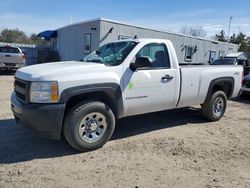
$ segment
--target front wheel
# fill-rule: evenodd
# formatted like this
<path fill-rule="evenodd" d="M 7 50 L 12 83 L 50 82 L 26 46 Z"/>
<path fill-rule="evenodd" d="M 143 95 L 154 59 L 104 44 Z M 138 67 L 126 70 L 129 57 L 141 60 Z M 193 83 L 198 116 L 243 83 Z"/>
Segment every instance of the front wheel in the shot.
<path fill-rule="evenodd" d="M 113 133 L 115 126 L 115 118 L 113 113 L 111 109 L 105 104 L 101 102 L 95 101 L 89 101 L 91 102 L 86 102 L 78 105 L 71 109 L 67 115 L 65 121 L 63 129 L 65 138 L 70 145 L 74 148 L 80 151 L 87 151 L 96 149 L 102 147 L 111 137 Z"/>
<path fill-rule="evenodd" d="M 222 91 L 215 91 L 202 105 L 202 112 L 204 117 L 210 121 L 217 121 L 221 119 L 221 118 L 224 114 L 226 110 L 227 104 L 227 98 L 224 92 Z"/>

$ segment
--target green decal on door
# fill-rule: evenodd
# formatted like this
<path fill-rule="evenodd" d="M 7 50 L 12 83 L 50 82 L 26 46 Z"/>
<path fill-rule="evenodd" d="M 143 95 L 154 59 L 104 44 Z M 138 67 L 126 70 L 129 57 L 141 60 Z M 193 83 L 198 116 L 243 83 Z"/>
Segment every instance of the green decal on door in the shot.
<path fill-rule="evenodd" d="M 128 87 L 128 89 L 133 89 L 134 86 L 132 82 L 129 82 Z"/>

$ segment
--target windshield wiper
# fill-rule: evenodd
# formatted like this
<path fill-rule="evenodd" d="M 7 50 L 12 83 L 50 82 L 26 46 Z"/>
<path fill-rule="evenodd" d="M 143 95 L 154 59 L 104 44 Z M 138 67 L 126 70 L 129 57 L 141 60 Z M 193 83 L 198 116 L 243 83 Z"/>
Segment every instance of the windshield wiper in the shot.
<path fill-rule="evenodd" d="M 103 62 L 99 59 L 93 59 L 89 60 L 86 60 L 86 62 L 90 62 L 99 63 L 103 64 Z"/>

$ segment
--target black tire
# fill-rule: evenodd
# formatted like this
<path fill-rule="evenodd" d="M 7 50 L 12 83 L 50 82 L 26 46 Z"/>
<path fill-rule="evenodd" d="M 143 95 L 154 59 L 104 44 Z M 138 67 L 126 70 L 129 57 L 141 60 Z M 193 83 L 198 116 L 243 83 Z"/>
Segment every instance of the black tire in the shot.
<path fill-rule="evenodd" d="M 105 104 L 101 102 L 95 101 L 87 101 L 77 105 L 70 110 L 66 117 L 63 129 L 64 135 L 67 142 L 75 149 L 81 151 L 88 151 L 100 148 L 101 147 L 110 139 L 114 131 L 115 125 L 115 118 L 113 113 L 111 109 Z M 82 119 L 84 118 L 90 114 L 94 114 L 95 113 L 100 114 L 104 117 L 102 121 L 104 121 L 105 127 L 105 131 L 102 132 L 102 134 L 98 140 L 91 142 L 91 143 L 84 140 L 84 138 L 90 140 L 90 138 L 86 137 L 80 135 L 79 129 L 82 123 L 80 122 L 85 121 L 87 121 Z M 88 135 L 93 134 L 91 133 L 87 133 Z"/>
<path fill-rule="evenodd" d="M 227 104 L 227 98 L 226 94 L 222 91 L 216 91 L 209 97 L 208 98 L 201 106 L 202 106 L 202 113 L 205 118 L 210 121 L 217 121 L 221 119 L 221 118 L 224 114 L 226 110 Z M 219 103 L 217 108 L 217 102 Z M 221 103 L 218 101 L 222 101 Z M 220 107 L 221 105 L 221 109 Z"/>
<path fill-rule="evenodd" d="M 239 97 L 241 98 L 239 99 L 247 99 L 250 95 L 249 93 L 242 91 Z"/>
<path fill-rule="evenodd" d="M 246 95 L 243 91 L 239 96 L 240 99 L 245 99 L 246 97 Z"/>

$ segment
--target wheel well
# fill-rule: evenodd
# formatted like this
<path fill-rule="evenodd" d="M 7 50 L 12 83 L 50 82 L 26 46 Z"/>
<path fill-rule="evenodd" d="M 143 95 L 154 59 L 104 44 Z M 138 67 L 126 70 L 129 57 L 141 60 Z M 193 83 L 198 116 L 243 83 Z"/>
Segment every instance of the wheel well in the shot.
<path fill-rule="evenodd" d="M 115 98 L 112 95 L 112 94 L 100 91 L 101 92 L 97 91 L 99 92 L 93 92 L 81 94 L 76 95 L 68 99 L 68 100 L 66 103 L 65 115 L 63 116 L 65 117 L 67 113 L 68 113 L 70 109 L 81 102 L 89 100 L 96 100 L 102 102 L 106 104 L 110 107 L 113 112 L 116 118 L 118 114 L 115 102 Z"/>
<path fill-rule="evenodd" d="M 227 98 L 230 98 L 232 94 L 232 88 L 233 90 L 232 86 L 233 87 L 231 82 L 227 81 L 221 81 L 223 82 L 216 83 L 213 85 L 211 94 L 212 94 L 217 91 L 222 91 L 226 94 Z"/>

